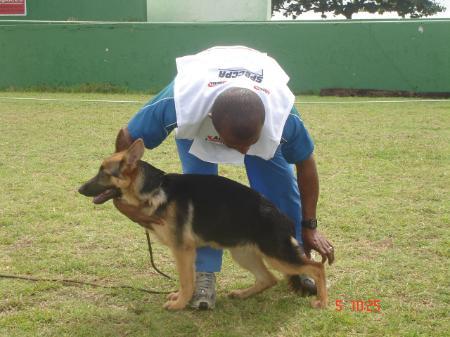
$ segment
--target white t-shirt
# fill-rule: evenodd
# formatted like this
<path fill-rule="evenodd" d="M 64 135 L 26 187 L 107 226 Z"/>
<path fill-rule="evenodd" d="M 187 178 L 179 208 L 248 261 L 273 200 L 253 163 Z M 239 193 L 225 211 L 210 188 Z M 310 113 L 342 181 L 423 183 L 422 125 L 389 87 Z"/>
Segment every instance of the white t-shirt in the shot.
<path fill-rule="evenodd" d="M 243 46 L 233 46 L 229 47 L 215 47 L 196 54 L 183 57 L 176 59 L 178 73 L 175 79 L 174 88 L 174 97 L 178 129 L 175 137 L 182 139 L 194 139 L 189 152 L 204 161 L 215 163 L 225 163 L 242 164 L 244 160 L 244 155 L 233 149 L 229 148 L 223 144 L 208 115 L 216 97 L 225 90 L 231 87 L 240 87 L 250 89 L 260 97 L 265 107 L 265 121 L 259 140 L 251 146 L 247 154 L 258 156 L 267 160 L 273 157 L 280 142 L 284 126 L 293 105 L 295 97 L 287 86 L 289 78 L 276 61 L 264 53 Z"/>

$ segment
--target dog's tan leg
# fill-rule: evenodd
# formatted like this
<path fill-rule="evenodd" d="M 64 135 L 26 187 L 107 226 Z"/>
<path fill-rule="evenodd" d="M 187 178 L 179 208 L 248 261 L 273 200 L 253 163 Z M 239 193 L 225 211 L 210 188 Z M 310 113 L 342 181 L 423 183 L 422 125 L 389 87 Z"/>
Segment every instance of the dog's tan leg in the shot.
<path fill-rule="evenodd" d="M 273 268 L 283 273 L 288 275 L 292 275 L 305 274 L 312 277 L 316 283 L 317 289 L 317 295 L 318 299 L 311 302 L 311 305 L 315 308 L 325 308 L 327 305 L 327 293 L 325 271 L 324 265 L 321 263 L 308 260 L 304 260 L 305 265 L 298 266 L 294 265 L 272 258 L 266 256 L 265 259 Z"/>
<path fill-rule="evenodd" d="M 167 297 L 168 300 L 173 301 L 177 300 L 179 295 L 179 291 L 175 291 L 177 292 L 170 293 Z"/>
<path fill-rule="evenodd" d="M 195 274 L 194 265 L 196 252 L 194 247 L 190 247 L 188 248 L 172 249 L 173 254 L 176 264 L 177 270 L 179 274 L 180 288 L 178 292 L 169 295 L 169 300 L 164 304 L 164 308 L 171 310 L 179 310 L 185 308 L 189 301 L 192 297 L 194 291 L 195 279 Z"/>
<path fill-rule="evenodd" d="M 328 300 L 327 293 L 326 283 L 325 270 L 323 263 L 318 263 L 313 265 L 305 265 L 299 268 L 298 274 L 303 274 L 310 275 L 314 280 L 316 284 L 317 290 L 317 300 L 312 300 L 311 305 L 315 308 L 326 308 Z"/>
<path fill-rule="evenodd" d="M 229 249 L 233 258 L 240 266 L 249 271 L 255 276 L 255 284 L 249 288 L 237 290 L 230 293 L 228 296 L 243 299 L 265 290 L 273 286 L 277 283 L 276 277 L 268 270 L 263 261 L 262 257 L 254 247 L 241 247 L 237 248 Z"/>

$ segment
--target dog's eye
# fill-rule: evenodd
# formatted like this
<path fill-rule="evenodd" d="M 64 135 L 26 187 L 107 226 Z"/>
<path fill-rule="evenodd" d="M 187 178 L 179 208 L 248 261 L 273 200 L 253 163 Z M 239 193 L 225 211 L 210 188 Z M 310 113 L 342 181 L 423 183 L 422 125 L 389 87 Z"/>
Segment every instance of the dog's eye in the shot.
<path fill-rule="evenodd" d="M 111 175 L 115 177 L 119 177 L 120 175 L 120 169 L 121 168 L 117 167 L 115 168 L 111 171 Z"/>

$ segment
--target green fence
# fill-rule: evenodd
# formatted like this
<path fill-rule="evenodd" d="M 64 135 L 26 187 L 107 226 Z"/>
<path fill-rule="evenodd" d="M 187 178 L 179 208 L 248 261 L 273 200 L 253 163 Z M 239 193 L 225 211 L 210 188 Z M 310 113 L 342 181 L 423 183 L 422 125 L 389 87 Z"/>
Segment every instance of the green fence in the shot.
<path fill-rule="evenodd" d="M 417 92 L 450 92 L 450 20 L 347 21 L 322 22 L 210 23 L 122 23 L 94 24 L 72 23 L 38 23 L 0 22 L 0 88 L 26 88 L 39 86 L 52 87 L 70 87 L 86 83 L 93 84 L 108 84 L 133 90 L 157 91 L 172 79 L 176 72 L 174 58 L 196 52 L 214 45 L 245 45 L 267 52 L 277 60 L 291 77 L 290 86 L 295 93 L 316 92 L 325 88 L 401 90 Z"/>

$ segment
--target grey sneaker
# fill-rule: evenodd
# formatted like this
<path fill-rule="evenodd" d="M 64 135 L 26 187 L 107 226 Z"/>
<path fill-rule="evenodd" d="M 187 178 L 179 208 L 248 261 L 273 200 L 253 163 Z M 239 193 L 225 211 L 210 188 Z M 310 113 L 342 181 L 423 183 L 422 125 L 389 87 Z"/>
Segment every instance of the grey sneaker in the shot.
<path fill-rule="evenodd" d="M 288 277 L 288 284 L 291 289 L 292 290 L 297 293 L 302 297 L 306 296 L 310 296 L 317 295 L 317 288 L 315 284 L 314 280 L 305 275 L 292 275 Z"/>
<path fill-rule="evenodd" d="M 204 272 L 196 272 L 196 281 L 195 290 L 192 298 L 189 304 L 192 308 L 202 310 L 213 309 L 215 306 L 216 295 L 215 290 L 215 284 L 216 278 L 214 273 Z"/>
<path fill-rule="evenodd" d="M 317 288 L 315 283 L 314 280 L 309 277 L 305 275 L 300 275 L 300 281 L 303 289 L 306 296 L 312 296 L 317 295 Z"/>

